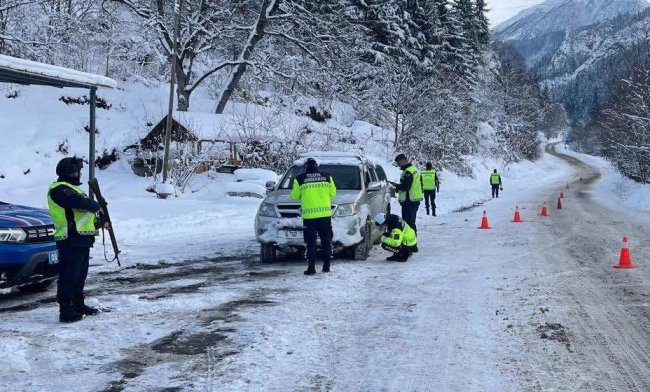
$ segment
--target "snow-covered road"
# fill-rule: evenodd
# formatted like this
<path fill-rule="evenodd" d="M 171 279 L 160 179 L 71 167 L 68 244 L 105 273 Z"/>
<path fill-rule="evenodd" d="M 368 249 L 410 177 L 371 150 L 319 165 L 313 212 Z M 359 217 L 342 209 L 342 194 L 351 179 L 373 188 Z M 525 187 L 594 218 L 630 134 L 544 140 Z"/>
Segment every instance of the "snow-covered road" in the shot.
<path fill-rule="evenodd" d="M 303 277 L 304 263 L 288 260 L 261 266 L 247 248 L 238 256 L 154 265 L 145 264 L 122 270 L 107 270 L 92 277 L 90 294 L 99 306 L 111 311 L 69 326 L 56 324 L 51 294 L 7 300 L 0 304 L 0 380 L 7 391 L 105 391 L 176 390 L 219 391 L 523 391 L 549 390 L 650 391 L 650 277 L 644 262 L 650 259 L 647 217 L 635 216 L 616 206 L 602 205 L 591 193 L 599 191 L 599 169 L 557 153 L 551 145 L 546 151 L 557 156 L 548 169 L 568 174 L 566 178 L 550 175 L 528 190 L 514 192 L 515 184 L 507 186 L 503 196 L 480 207 L 436 217 L 419 216 L 419 253 L 406 263 L 384 262 L 386 254 L 376 247 L 367 262 L 335 261 L 332 274 Z M 640 266 L 633 270 L 614 270 L 622 235 L 630 236 L 633 259 Z M 488 213 L 493 230 L 477 230 L 484 207 Z M 515 205 L 520 207 L 524 224 L 510 223 Z M 537 217 L 542 201 L 550 203 L 550 218 Z M 560 189 L 565 192 L 564 210 L 554 209 Z"/>

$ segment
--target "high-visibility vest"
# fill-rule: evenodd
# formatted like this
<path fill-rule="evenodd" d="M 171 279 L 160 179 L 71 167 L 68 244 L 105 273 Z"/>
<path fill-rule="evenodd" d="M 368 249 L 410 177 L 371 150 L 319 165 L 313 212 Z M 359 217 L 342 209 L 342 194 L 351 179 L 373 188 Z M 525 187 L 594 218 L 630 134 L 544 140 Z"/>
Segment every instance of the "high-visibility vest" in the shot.
<path fill-rule="evenodd" d="M 336 195 L 336 187 L 332 178 L 329 174 L 317 172 L 311 173 L 304 173 L 293 180 L 292 189 L 290 195 L 293 200 L 301 202 L 301 217 L 304 219 L 312 219 L 328 217 L 332 217 L 332 201 Z"/>
<path fill-rule="evenodd" d="M 85 193 L 80 187 L 64 182 L 55 182 L 49 186 L 47 198 L 50 214 L 55 226 L 54 237 L 56 241 L 61 241 L 68 238 L 68 231 L 69 223 L 66 216 L 65 208 L 60 206 L 51 198 L 50 194 L 53 189 L 59 186 L 66 186 L 72 189 L 83 197 L 87 197 Z M 95 227 L 95 222 L 96 216 L 94 212 L 84 210 L 72 209 L 75 227 L 79 235 L 86 236 L 95 236 L 99 233 Z"/>
<path fill-rule="evenodd" d="M 490 177 L 490 181 L 491 185 L 499 185 L 500 183 L 500 178 L 501 180 L 500 174 L 496 173 L 492 173 Z"/>
<path fill-rule="evenodd" d="M 422 178 L 422 184 L 423 190 L 436 190 L 436 180 L 437 174 L 435 170 L 425 170 L 421 172 Z"/>
<path fill-rule="evenodd" d="M 383 236 L 382 237 L 382 243 L 387 246 L 393 250 L 398 251 L 402 245 L 409 247 L 417 246 L 417 237 L 415 232 L 408 224 L 404 222 L 403 229 L 397 228 L 394 229 L 389 233 Z"/>
<path fill-rule="evenodd" d="M 407 172 L 411 174 L 413 178 L 413 181 L 409 190 L 407 191 L 400 190 L 398 194 L 398 201 L 401 203 L 406 200 L 407 192 L 411 201 L 423 201 L 423 193 L 420 179 L 420 175 L 418 171 L 415 167 L 411 165 L 402 172 L 402 178 Z"/>

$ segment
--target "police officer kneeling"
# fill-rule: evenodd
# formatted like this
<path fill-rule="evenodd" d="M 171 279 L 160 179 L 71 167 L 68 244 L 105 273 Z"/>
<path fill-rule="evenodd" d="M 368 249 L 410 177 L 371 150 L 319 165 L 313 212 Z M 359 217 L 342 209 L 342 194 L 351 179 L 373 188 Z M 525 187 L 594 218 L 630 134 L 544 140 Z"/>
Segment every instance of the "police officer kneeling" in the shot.
<path fill-rule="evenodd" d="M 304 275 L 312 275 L 316 273 L 315 266 L 317 247 L 317 237 L 320 237 L 324 261 L 322 271 L 330 273 L 331 243 L 333 234 L 332 227 L 332 201 L 336 195 L 336 187 L 330 174 L 319 171 L 317 161 L 313 158 L 309 158 L 305 163 L 305 172 L 299 175 L 293 180 L 292 189 L 290 195 L 293 200 L 301 202 L 301 214 L 304 226 L 304 238 L 307 248 L 308 269 L 304 271 Z"/>
<path fill-rule="evenodd" d="M 396 215 L 392 214 L 379 213 L 375 218 L 375 224 L 379 226 L 385 226 L 385 231 L 382 237 L 382 248 L 395 254 L 387 258 L 386 261 L 397 261 L 404 262 L 408 260 L 412 253 L 413 248 L 417 246 L 417 237 L 415 232 L 409 225 Z"/>
<path fill-rule="evenodd" d="M 59 321 L 64 322 L 75 322 L 81 320 L 84 315 L 96 315 L 99 310 L 85 305 L 83 291 L 88 272 L 89 262 L 89 250 L 93 245 L 98 227 L 105 225 L 96 215 L 100 210 L 100 205 L 88 197 L 80 187 L 81 170 L 83 166 L 83 161 L 75 157 L 68 157 L 61 160 L 56 167 L 57 181 L 50 185 L 47 196 L 49 209 L 55 228 L 54 235 L 59 256 L 59 275 L 57 293 L 57 298 L 60 308 Z"/>

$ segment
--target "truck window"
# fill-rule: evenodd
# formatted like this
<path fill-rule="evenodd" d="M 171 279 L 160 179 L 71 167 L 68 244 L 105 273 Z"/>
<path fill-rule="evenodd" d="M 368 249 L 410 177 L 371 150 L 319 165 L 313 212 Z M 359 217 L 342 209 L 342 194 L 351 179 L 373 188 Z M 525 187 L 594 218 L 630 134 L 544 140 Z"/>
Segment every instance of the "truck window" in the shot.
<path fill-rule="evenodd" d="M 386 181 L 387 179 L 386 173 L 385 172 L 382 166 L 378 165 L 375 165 L 375 169 L 378 179 L 378 181 Z"/>
<path fill-rule="evenodd" d="M 332 176 L 337 189 L 344 190 L 361 190 L 361 175 L 359 166 L 327 164 L 319 165 L 319 170 L 328 173 Z M 293 180 L 295 177 L 304 172 L 304 168 L 301 166 L 292 166 L 283 177 L 280 183 L 279 189 L 291 189 Z"/>

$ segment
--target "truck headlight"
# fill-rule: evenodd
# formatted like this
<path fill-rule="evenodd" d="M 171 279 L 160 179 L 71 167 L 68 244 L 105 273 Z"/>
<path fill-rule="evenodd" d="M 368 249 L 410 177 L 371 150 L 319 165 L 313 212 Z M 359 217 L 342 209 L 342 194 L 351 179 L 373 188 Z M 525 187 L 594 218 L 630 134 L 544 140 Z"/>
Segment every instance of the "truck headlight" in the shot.
<path fill-rule="evenodd" d="M 276 210 L 274 205 L 269 203 L 262 203 L 260 206 L 259 210 L 259 214 L 260 216 L 277 218 L 279 217 Z"/>
<path fill-rule="evenodd" d="M 352 203 L 348 204 L 339 204 L 334 214 L 335 217 L 341 217 L 350 216 L 354 215 L 358 213 L 360 209 L 360 205 L 357 203 Z"/>
<path fill-rule="evenodd" d="M 17 243 L 24 242 L 27 236 L 23 230 L 16 228 L 0 228 L 0 242 L 11 243 Z"/>

